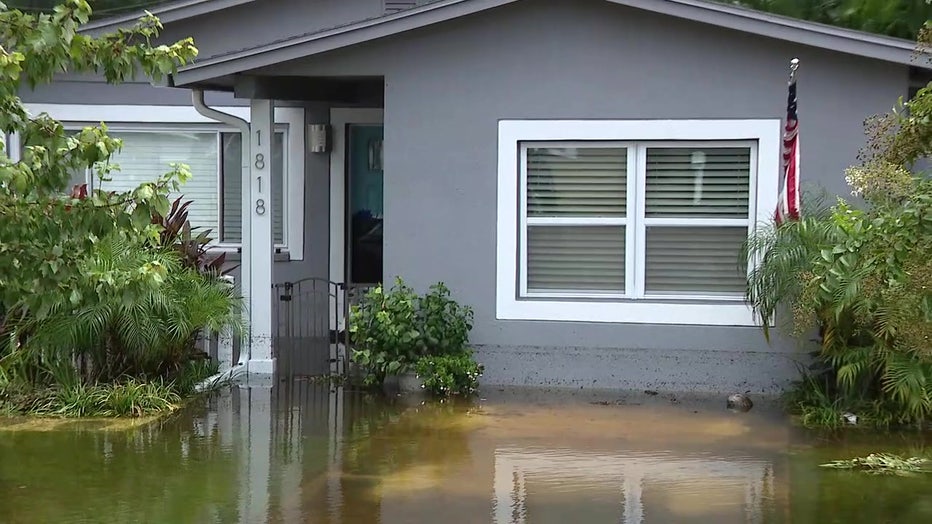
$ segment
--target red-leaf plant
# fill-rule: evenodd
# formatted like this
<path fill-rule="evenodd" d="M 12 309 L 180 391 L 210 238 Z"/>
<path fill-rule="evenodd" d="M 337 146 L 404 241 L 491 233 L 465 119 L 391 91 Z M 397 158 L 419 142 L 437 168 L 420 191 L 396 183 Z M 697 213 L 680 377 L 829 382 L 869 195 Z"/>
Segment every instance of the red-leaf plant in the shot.
<path fill-rule="evenodd" d="M 172 247 L 182 255 L 182 263 L 187 267 L 193 268 L 204 274 L 217 275 L 224 275 L 230 272 L 234 267 L 224 268 L 226 253 L 215 254 L 210 253 L 210 234 L 212 230 L 196 231 L 192 228 L 188 219 L 188 208 L 193 201 L 181 202 L 182 196 L 173 202 L 168 214 L 164 217 L 154 212 L 151 223 L 161 225 L 160 245 Z"/>

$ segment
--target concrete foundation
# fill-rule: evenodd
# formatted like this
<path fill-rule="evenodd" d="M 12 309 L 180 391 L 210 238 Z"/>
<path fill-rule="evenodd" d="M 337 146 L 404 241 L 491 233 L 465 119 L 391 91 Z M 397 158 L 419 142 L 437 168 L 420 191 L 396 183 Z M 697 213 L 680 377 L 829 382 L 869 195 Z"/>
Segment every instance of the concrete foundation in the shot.
<path fill-rule="evenodd" d="M 483 385 L 527 386 L 718 393 L 723 392 L 749 392 L 761 394 L 779 394 L 798 376 L 797 362 L 805 359 L 802 353 L 639 349 L 598 349 L 578 347 L 527 347 L 481 346 L 476 348 L 476 359 L 486 367 L 481 381 Z"/>

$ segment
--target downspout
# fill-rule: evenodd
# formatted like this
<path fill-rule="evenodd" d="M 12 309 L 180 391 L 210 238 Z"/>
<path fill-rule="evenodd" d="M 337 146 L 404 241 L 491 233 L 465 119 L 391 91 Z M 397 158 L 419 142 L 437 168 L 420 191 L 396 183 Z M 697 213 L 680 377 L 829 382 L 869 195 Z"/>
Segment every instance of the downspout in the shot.
<path fill-rule="evenodd" d="M 242 135 L 242 155 L 241 164 L 244 173 L 249 170 L 250 151 L 249 150 L 250 124 L 242 118 L 211 108 L 205 104 L 203 88 L 192 88 L 192 103 L 196 111 L 203 116 L 239 129 Z M 223 381 L 233 378 L 242 372 L 246 371 L 246 366 L 251 354 L 251 345 L 247 343 L 241 352 L 238 361 L 229 370 L 223 371 L 202 381 L 196 389 L 201 390 Z M 248 274 L 249 268 L 249 262 L 244 255 L 241 261 L 241 290 L 248 306 L 248 296 L 250 281 Z M 249 213 L 243 215 L 242 234 L 242 243 L 245 247 L 249 241 L 248 237 L 250 230 Z M 247 198 L 245 190 L 243 197 L 245 207 L 241 209 L 249 209 L 245 202 Z"/>

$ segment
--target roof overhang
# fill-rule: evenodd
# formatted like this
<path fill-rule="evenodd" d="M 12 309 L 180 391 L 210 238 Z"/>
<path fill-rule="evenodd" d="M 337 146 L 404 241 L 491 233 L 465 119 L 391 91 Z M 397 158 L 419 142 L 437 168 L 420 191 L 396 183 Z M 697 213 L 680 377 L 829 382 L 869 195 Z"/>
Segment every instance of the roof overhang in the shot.
<path fill-rule="evenodd" d="M 441 0 L 390 15 L 306 35 L 301 35 L 249 49 L 204 59 L 182 68 L 173 77 L 173 85 L 181 87 L 204 83 L 216 78 L 269 66 L 346 47 L 424 27 L 520 1 L 516 0 Z M 928 69 L 932 67 L 932 54 L 926 53 L 917 58 L 914 42 L 785 17 L 734 6 L 701 0 L 604 0 L 612 3 L 756 35 L 873 59 Z"/>
<path fill-rule="evenodd" d="M 147 10 L 157 16 L 162 24 L 169 23 L 206 14 L 220 10 L 252 2 L 256 0 L 178 0 L 172 2 L 168 2 L 151 7 Z M 81 27 L 81 32 L 98 33 L 110 32 L 122 28 L 128 28 L 134 25 L 145 14 L 146 10 L 139 10 L 131 13 L 105 18 L 91 22 Z"/>

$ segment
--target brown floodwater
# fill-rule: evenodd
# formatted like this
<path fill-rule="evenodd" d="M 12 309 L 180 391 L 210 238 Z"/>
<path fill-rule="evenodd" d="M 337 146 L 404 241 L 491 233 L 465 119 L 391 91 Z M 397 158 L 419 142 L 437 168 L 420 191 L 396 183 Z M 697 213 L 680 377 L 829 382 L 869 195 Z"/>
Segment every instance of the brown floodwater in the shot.
<path fill-rule="evenodd" d="M 301 523 L 637 523 L 833 523 L 932 522 L 932 473 L 909 477 L 884 477 L 818 467 L 824 462 L 882 451 L 927 456 L 928 434 L 875 434 L 853 430 L 837 437 L 795 429 L 774 404 L 760 399 L 749 413 L 731 413 L 724 408 L 724 399 L 634 393 L 523 389 L 488 389 L 473 403 L 422 403 L 419 399 L 370 396 L 303 381 L 237 386 L 165 419 L 129 423 L 116 421 L 58 422 L 8 420 L 0 422 L 0 523 Z"/>

